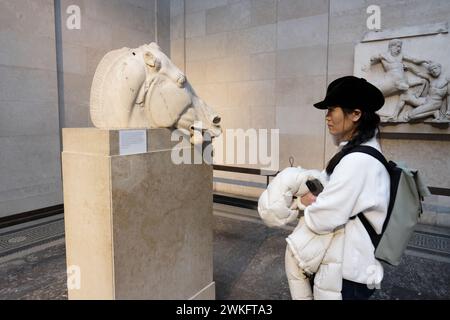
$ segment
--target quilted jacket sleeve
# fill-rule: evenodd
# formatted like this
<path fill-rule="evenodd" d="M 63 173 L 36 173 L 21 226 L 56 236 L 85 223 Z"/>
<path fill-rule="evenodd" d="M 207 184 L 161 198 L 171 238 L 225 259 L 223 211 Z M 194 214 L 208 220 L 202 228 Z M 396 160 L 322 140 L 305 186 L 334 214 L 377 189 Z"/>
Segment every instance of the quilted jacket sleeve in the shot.
<path fill-rule="evenodd" d="M 307 192 L 306 181 L 313 178 L 317 178 L 321 177 L 320 172 L 315 170 L 308 170 L 298 167 L 291 167 L 283 170 L 273 179 L 266 190 L 261 195 L 258 202 L 258 211 L 265 224 L 271 227 L 277 227 L 285 225 L 295 220 L 299 214 L 298 207 L 294 204 L 293 206 L 293 195 L 301 195 Z"/>
<path fill-rule="evenodd" d="M 367 177 L 367 168 L 370 168 L 377 160 L 373 159 L 368 155 L 360 153 L 352 153 L 343 158 L 336 167 L 327 184 L 317 198 L 316 201 L 306 208 L 304 212 L 305 222 L 311 230 L 319 234 L 324 234 L 332 232 L 338 227 L 346 224 L 350 217 L 369 208 L 374 205 L 373 197 L 362 197 L 361 194 L 365 188 Z"/>

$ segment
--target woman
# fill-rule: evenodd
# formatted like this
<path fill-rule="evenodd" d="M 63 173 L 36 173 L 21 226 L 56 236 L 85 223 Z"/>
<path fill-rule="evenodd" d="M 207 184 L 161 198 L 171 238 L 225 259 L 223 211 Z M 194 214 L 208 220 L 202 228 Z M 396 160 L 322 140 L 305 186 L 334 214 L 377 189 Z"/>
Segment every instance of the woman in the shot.
<path fill-rule="evenodd" d="M 347 155 L 340 160 L 338 155 L 332 158 L 327 166 L 328 182 L 321 193 L 316 197 L 310 193 L 301 196 L 300 201 L 306 207 L 304 211 L 305 223 L 314 232 L 318 234 L 325 234 L 333 232 L 341 226 L 345 226 L 344 246 L 342 261 L 342 299 L 368 299 L 374 291 L 373 285 L 378 286 L 383 276 L 383 270 L 381 264 L 375 259 L 374 248 L 368 233 L 359 219 L 354 217 L 362 211 L 377 233 L 381 233 L 382 226 L 386 217 L 389 199 L 390 182 L 388 173 L 384 166 L 378 160 L 367 154 L 356 152 Z M 380 151 L 380 146 L 376 139 L 380 118 L 375 112 L 383 106 L 384 98 L 381 92 L 374 86 L 363 79 L 351 76 L 347 76 L 334 81 L 329 85 L 325 99 L 313 105 L 319 109 L 327 109 L 326 120 L 329 131 L 341 152 L 358 145 L 367 145 L 375 148 Z"/>

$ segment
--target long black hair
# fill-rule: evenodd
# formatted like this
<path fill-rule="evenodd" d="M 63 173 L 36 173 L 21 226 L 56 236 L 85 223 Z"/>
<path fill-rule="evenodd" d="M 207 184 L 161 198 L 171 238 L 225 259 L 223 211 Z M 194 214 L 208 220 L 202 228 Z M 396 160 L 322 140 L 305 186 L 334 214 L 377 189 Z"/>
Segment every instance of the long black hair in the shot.
<path fill-rule="evenodd" d="M 363 110 L 361 110 L 361 116 L 356 125 L 355 133 L 352 138 L 341 150 L 342 154 L 349 150 L 369 140 L 374 137 L 376 133 L 379 128 L 380 119 L 379 115 L 374 112 Z M 326 168 L 326 173 L 330 176 L 332 168 L 334 168 L 341 157 L 335 156 L 329 162 Z M 352 113 L 355 110 L 353 109 L 342 108 L 343 112 L 347 115 Z"/>

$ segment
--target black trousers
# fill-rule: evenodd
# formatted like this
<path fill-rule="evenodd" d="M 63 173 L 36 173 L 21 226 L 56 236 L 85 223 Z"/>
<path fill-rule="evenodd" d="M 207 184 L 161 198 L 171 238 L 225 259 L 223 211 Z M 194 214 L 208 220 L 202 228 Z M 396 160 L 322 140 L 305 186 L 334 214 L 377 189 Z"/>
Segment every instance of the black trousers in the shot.
<path fill-rule="evenodd" d="M 376 289 L 369 289 L 366 284 L 357 283 L 355 282 L 343 279 L 342 286 L 342 290 L 341 292 L 343 300 L 368 300 L 372 296 Z M 314 282 L 315 274 L 309 278 L 311 287 L 313 288 Z"/>
<path fill-rule="evenodd" d="M 344 279 L 342 285 L 342 299 L 345 300 L 367 300 L 372 296 L 375 291 L 375 289 L 369 289 L 366 284 L 363 284 L 354 282 L 347 280 Z"/>

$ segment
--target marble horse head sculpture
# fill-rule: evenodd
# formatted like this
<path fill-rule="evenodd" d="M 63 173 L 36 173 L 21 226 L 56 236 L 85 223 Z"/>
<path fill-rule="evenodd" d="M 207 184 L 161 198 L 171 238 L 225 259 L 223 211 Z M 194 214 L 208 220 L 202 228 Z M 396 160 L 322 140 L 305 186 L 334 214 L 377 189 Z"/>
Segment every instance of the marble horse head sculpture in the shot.
<path fill-rule="evenodd" d="M 91 88 L 90 107 L 91 120 L 96 127 L 102 129 L 145 128 L 174 128 L 182 130 L 186 134 L 190 134 L 191 143 L 199 143 L 203 140 L 197 141 L 202 135 L 194 134 L 194 129 L 209 133 L 212 138 L 219 136 L 222 131 L 220 125 L 221 118 L 214 110 L 199 98 L 183 74 L 162 51 L 156 43 L 151 43 L 134 49 L 124 48 L 112 51 L 106 54 L 98 65 Z M 201 126 L 194 126 L 200 122 Z"/>

